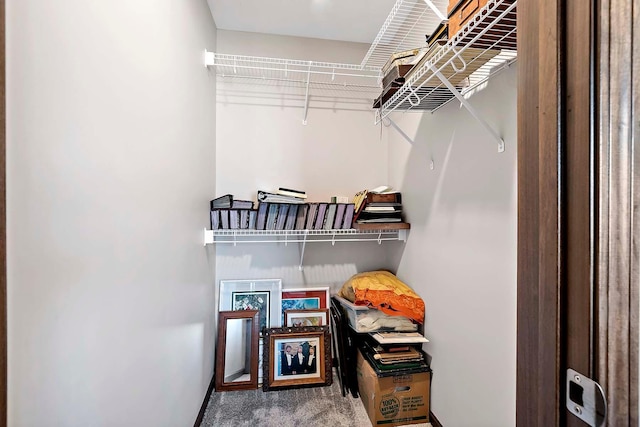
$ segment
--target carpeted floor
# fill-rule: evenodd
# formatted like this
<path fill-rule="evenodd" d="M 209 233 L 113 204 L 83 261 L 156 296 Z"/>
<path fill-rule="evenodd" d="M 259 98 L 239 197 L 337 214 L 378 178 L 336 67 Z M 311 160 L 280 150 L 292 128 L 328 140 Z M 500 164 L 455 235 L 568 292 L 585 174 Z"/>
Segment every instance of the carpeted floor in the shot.
<path fill-rule="evenodd" d="M 371 427 L 370 422 L 360 399 L 355 399 L 350 395 L 343 397 L 340 391 L 340 385 L 335 380 L 331 387 L 318 387 L 264 392 L 260 389 L 256 390 L 225 392 L 213 392 L 206 409 L 201 427 L 244 426 L 260 427 L 265 426 L 298 426 L 303 427 L 318 426 Z"/>
<path fill-rule="evenodd" d="M 331 427 L 370 427 L 371 425 L 361 400 L 350 395 L 342 396 L 339 383 L 334 379 L 332 386 L 263 392 L 261 389 L 244 391 L 224 392 L 213 392 L 207 406 L 201 427 L 245 426 L 260 427 L 281 427 L 285 426 L 308 427 L 318 426 Z M 420 424 L 415 426 L 430 426 L 430 424 Z"/>

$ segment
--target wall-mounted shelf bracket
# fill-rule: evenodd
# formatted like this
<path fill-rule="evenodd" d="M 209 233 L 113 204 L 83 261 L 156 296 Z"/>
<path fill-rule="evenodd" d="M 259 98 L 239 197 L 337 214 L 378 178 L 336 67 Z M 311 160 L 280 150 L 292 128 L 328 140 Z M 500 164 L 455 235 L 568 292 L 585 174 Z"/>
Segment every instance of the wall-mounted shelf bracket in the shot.
<path fill-rule="evenodd" d="M 304 110 L 303 125 L 307 125 L 307 118 L 309 102 L 309 88 L 311 77 L 311 61 L 308 68 L 306 85 L 305 94 Z"/>
<path fill-rule="evenodd" d="M 413 145 L 414 141 L 404 132 L 402 130 L 393 120 L 386 116 L 383 120 L 383 124 L 388 127 L 389 126 L 393 127 L 401 136 L 411 144 Z"/>
<path fill-rule="evenodd" d="M 303 269 L 303 264 L 304 254 L 306 246 L 307 237 L 307 233 L 306 232 L 303 236 L 303 239 L 301 249 L 300 261 L 299 266 L 299 270 L 302 271 Z"/>
<path fill-rule="evenodd" d="M 214 52 L 210 52 L 205 49 L 204 54 L 204 67 L 207 68 L 210 66 L 215 65 L 215 56 Z"/>
<path fill-rule="evenodd" d="M 504 152 L 505 148 L 504 140 L 502 138 L 482 117 L 468 101 L 450 82 L 439 70 L 429 63 L 427 65 L 434 75 L 438 77 L 442 82 L 471 114 L 476 119 L 498 141 L 498 152 Z"/>
<path fill-rule="evenodd" d="M 424 0 L 425 2 L 441 21 L 446 20 L 447 20 L 447 17 L 435 6 L 431 0 Z"/>

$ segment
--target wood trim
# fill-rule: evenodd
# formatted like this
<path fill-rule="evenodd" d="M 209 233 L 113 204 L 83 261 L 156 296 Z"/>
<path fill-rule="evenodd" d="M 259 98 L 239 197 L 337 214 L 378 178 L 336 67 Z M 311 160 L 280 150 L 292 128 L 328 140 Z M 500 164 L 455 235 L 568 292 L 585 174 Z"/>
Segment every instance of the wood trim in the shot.
<path fill-rule="evenodd" d="M 5 31 L 5 0 L 0 0 L 0 47 L 1 51 L 0 60 L 0 179 L 0 197 L 1 201 L 0 210 L 0 426 L 7 426 L 7 325 L 7 310 L 6 239 L 6 79 L 5 70 L 6 66 L 5 55 Z"/>
<path fill-rule="evenodd" d="M 212 376 L 209 386 L 206 393 L 202 404 L 196 419 L 194 423 L 194 427 L 201 427 L 203 422 L 206 409 L 211 398 L 212 393 L 214 389 L 215 376 Z"/>
<path fill-rule="evenodd" d="M 593 321 L 594 307 L 593 296 L 595 269 L 595 195 L 593 179 L 594 175 L 595 138 L 593 128 L 595 119 L 592 102 L 593 98 L 593 83 L 592 64 L 595 59 L 593 18 L 594 0 L 566 0 L 563 14 L 564 42 L 562 48 L 562 84 L 561 120 L 562 126 L 561 193 L 562 219 L 561 286 L 563 290 L 561 305 L 562 332 L 561 337 L 560 401 L 561 409 L 560 425 L 582 427 L 583 422 L 564 408 L 566 390 L 565 379 L 567 367 L 594 379 L 594 358 Z"/>
<path fill-rule="evenodd" d="M 429 417 L 430 423 L 432 427 L 443 427 L 442 425 L 435 415 L 430 410 L 429 415 Z"/>
<path fill-rule="evenodd" d="M 597 258 L 598 262 L 596 296 L 598 300 L 597 333 L 596 337 L 598 358 L 595 377 L 604 389 L 608 402 L 607 425 L 638 426 L 638 295 L 640 267 L 639 258 L 640 215 L 638 211 L 640 200 L 640 175 L 636 167 L 640 164 L 640 155 L 636 142 L 640 136 L 638 113 L 640 106 L 640 74 L 638 70 L 640 59 L 632 53 L 640 46 L 640 25 L 635 24 L 640 17 L 640 10 L 627 1 L 615 0 L 600 0 L 599 7 L 598 31 L 600 48 L 598 65 L 599 117 L 599 161 L 597 165 L 599 209 L 599 225 Z"/>
<path fill-rule="evenodd" d="M 559 218 L 559 142 L 560 34 L 560 1 L 533 0 L 519 3 L 517 19 L 518 31 L 518 186 L 517 349 L 516 422 L 518 426 L 546 426 L 559 425 L 559 369 L 560 331 L 559 308 L 560 303 L 559 254 L 560 239 Z"/>

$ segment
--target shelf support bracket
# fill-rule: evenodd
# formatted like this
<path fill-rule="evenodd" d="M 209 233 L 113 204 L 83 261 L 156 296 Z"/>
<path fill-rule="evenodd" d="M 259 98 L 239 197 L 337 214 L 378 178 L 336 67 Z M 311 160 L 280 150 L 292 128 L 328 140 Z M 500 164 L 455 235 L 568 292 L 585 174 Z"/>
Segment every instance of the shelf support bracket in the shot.
<path fill-rule="evenodd" d="M 504 140 L 500 136 L 480 115 L 473 107 L 450 82 L 447 78 L 442 75 L 434 66 L 427 63 L 428 67 L 443 83 L 470 113 L 473 117 L 481 123 L 485 128 L 498 142 L 498 152 L 504 152 L 505 148 Z"/>
<path fill-rule="evenodd" d="M 305 248 L 307 240 L 308 231 L 305 231 L 302 244 L 301 251 L 300 261 L 299 266 L 299 270 L 302 271 L 303 269 L 303 263 Z"/>
<path fill-rule="evenodd" d="M 303 121 L 303 125 L 307 125 L 307 118 L 309 102 L 309 92 L 310 80 L 311 62 L 309 62 L 307 76 L 306 88 L 305 97 L 304 114 Z"/>
<path fill-rule="evenodd" d="M 405 133 L 402 130 L 393 120 L 387 117 L 383 119 L 383 123 L 384 125 L 384 121 L 388 121 L 389 125 L 390 125 L 406 140 L 411 144 L 413 145 L 414 141 Z M 389 126 L 386 123 L 385 126 Z"/>
<path fill-rule="evenodd" d="M 433 4 L 431 0 L 424 0 L 425 2 L 432 10 L 438 17 L 441 21 L 447 19 L 447 17 Z"/>

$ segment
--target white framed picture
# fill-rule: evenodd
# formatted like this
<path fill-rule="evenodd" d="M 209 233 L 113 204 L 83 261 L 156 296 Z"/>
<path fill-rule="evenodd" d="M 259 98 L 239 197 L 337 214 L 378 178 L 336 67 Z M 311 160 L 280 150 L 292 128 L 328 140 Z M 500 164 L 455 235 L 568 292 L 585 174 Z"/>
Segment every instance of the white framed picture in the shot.
<path fill-rule="evenodd" d="M 277 327 L 281 327 L 281 303 L 282 279 L 256 279 L 252 280 L 220 280 L 219 311 L 259 310 L 259 329 L 261 332 L 264 328 Z"/>

